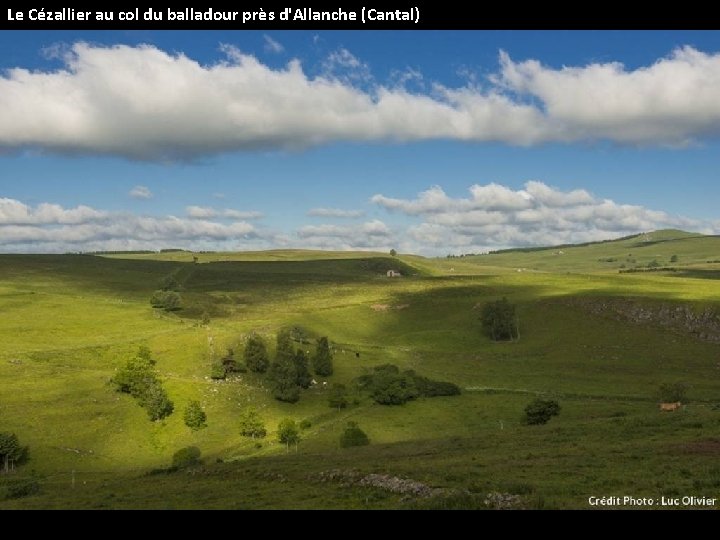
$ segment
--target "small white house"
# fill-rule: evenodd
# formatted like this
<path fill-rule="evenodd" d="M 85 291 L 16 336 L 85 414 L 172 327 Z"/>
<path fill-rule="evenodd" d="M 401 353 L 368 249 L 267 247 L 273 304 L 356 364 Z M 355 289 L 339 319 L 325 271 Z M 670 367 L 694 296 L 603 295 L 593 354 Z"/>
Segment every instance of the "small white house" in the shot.
<path fill-rule="evenodd" d="M 387 273 L 387 277 L 390 278 L 397 278 L 402 277 L 402 274 L 401 273 L 394 270 L 389 270 Z"/>

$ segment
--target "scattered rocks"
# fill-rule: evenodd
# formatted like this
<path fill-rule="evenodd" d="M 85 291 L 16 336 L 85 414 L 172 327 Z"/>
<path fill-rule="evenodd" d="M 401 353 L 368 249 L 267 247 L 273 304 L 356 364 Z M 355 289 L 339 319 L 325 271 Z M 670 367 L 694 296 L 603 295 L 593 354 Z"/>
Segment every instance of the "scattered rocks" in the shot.
<path fill-rule="evenodd" d="M 445 493 L 445 490 L 430 487 L 420 482 L 410 479 L 405 479 L 385 474 L 373 474 L 365 475 L 353 470 L 340 470 L 336 469 L 322 472 L 312 476 L 311 480 L 323 483 L 338 483 L 344 487 L 357 486 L 374 488 L 403 496 L 407 498 L 426 498 Z"/>
<path fill-rule="evenodd" d="M 485 506 L 490 509 L 499 510 L 503 510 L 520 509 L 522 506 L 522 500 L 520 496 L 508 493 L 490 492 L 487 496 L 484 502 Z"/>

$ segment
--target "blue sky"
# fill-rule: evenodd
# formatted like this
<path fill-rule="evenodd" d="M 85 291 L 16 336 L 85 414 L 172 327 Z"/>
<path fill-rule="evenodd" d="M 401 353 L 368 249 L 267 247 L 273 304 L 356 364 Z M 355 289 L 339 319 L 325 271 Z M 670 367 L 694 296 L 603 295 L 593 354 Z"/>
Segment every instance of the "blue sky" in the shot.
<path fill-rule="evenodd" d="M 482 251 L 502 247 L 587 241 L 670 227 L 720 234 L 718 171 L 720 167 L 720 32 L 439 31 L 269 32 L 78 32 L 4 31 L 0 41 L 0 252 L 35 252 L 184 248 L 235 250 L 292 247 L 335 249 L 397 249 L 431 255 Z"/>

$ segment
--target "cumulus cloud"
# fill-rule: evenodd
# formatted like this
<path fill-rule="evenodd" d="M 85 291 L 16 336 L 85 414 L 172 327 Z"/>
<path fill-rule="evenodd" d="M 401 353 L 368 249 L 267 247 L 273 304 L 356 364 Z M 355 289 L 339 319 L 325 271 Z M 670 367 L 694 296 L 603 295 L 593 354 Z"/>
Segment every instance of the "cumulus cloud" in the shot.
<path fill-rule="evenodd" d="M 235 248 L 254 242 L 272 239 L 245 221 L 217 222 L 206 219 L 184 219 L 171 216 L 143 216 L 127 213 L 110 213 L 82 206 L 68 210 L 58 205 L 44 203 L 34 207 L 12 199 L 0 199 L 0 250 L 7 251 L 53 252 L 128 249 L 159 249 L 180 244 L 187 247 L 224 245 Z"/>
<path fill-rule="evenodd" d="M 129 194 L 131 198 L 142 200 L 147 200 L 152 199 L 154 195 L 151 190 L 147 187 L 143 186 L 136 186 L 131 190 Z"/>
<path fill-rule="evenodd" d="M 389 249 L 393 241 L 393 233 L 386 224 L 378 220 L 374 220 L 358 226 L 344 226 L 332 225 L 304 226 L 296 233 L 301 245 L 322 249 Z"/>
<path fill-rule="evenodd" d="M 365 212 L 358 210 L 347 210 L 327 208 L 317 208 L 309 211 L 307 215 L 310 217 L 326 218 L 355 219 L 361 218 L 365 216 Z"/>
<path fill-rule="evenodd" d="M 275 54 L 279 54 L 284 53 L 285 49 L 283 45 L 268 35 L 264 35 L 263 37 L 265 44 L 264 48 L 266 52 Z"/>
<path fill-rule="evenodd" d="M 76 154 L 105 154 L 143 160 L 190 160 L 217 153 L 263 149 L 294 149 L 338 141 L 412 141 L 442 139 L 527 145 L 549 142 L 607 141 L 644 145 L 679 145 L 720 135 L 720 53 L 707 53 L 685 46 L 650 65 L 631 70 L 616 62 L 552 68 L 536 60 L 515 61 L 502 52 L 497 72 L 480 82 L 455 89 L 435 83 L 414 93 L 397 84 L 382 85 L 374 82 L 369 66 L 343 48 L 329 55 L 321 75 L 309 77 L 297 59 L 277 70 L 234 48 L 223 47 L 225 57 L 206 65 L 179 53 L 169 53 L 152 46 L 105 46 L 75 43 L 62 54 L 63 66 L 56 70 L 10 69 L 0 76 L 0 152 L 27 149 Z"/>
<path fill-rule="evenodd" d="M 412 200 L 390 198 L 382 195 L 373 196 L 372 202 L 389 211 L 421 219 L 421 223 L 409 226 L 406 237 L 412 240 L 412 246 L 425 252 L 458 251 L 481 251 L 498 247 L 541 246 L 603 240 L 634 233 L 666 228 L 680 228 L 712 233 L 720 232 L 720 223 L 705 222 L 635 205 L 620 204 L 608 199 L 597 198 L 585 190 L 560 191 L 536 180 L 524 184 L 524 189 L 516 190 L 496 184 L 470 186 L 468 198 L 451 198 L 438 185 L 422 193 Z"/>
<path fill-rule="evenodd" d="M 219 219 L 221 218 L 237 220 L 258 220 L 264 218 L 264 214 L 253 211 L 241 211 L 230 209 L 217 209 L 210 207 L 190 206 L 185 209 L 189 218 L 201 220 L 206 219 Z"/>

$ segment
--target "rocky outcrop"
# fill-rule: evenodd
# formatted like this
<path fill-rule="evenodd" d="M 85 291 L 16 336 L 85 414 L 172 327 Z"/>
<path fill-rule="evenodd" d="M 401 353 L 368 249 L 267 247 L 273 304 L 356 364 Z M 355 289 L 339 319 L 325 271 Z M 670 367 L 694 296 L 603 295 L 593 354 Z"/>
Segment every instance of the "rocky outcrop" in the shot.
<path fill-rule="evenodd" d="M 720 344 L 720 309 L 713 307 L 697 308 L 687 304 L 653 303 L 644 302 L 639 300 L 622 298 L 574 298 L 561 301 L 566 304 L 579 307 L 593 314 L 609 316 L 617 320 L 636 324 L 655 325 L 664 327 L 673 331 L 693 336 L 701 340 Z"/>

